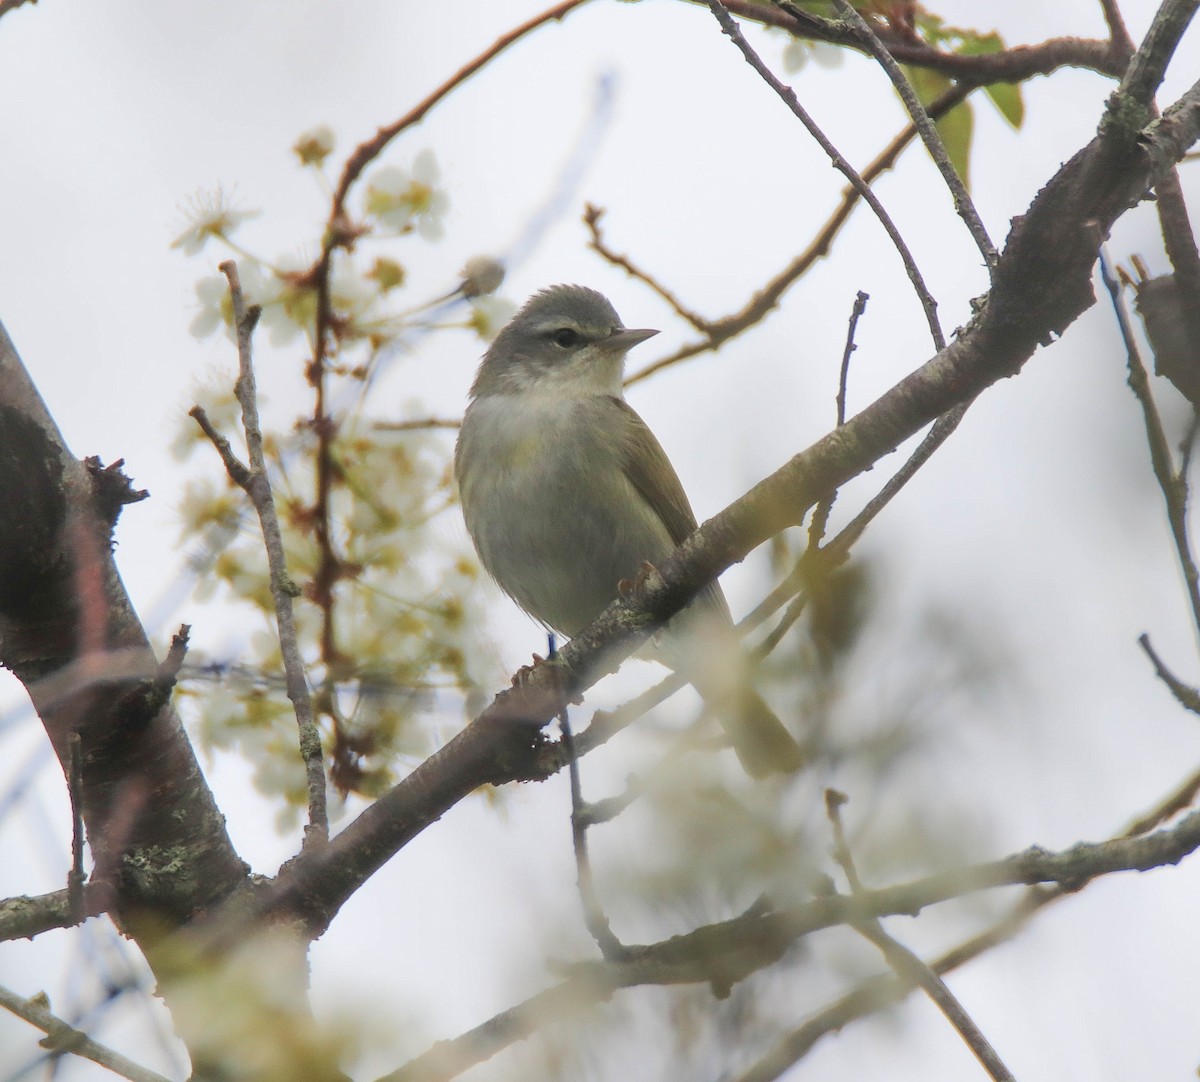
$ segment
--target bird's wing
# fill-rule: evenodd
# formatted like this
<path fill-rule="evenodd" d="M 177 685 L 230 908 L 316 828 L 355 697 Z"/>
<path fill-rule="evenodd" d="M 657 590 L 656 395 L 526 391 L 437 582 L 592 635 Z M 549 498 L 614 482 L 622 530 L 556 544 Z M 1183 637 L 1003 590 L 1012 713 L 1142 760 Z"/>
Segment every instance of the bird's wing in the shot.
<path fill-rule="evenodd" d="M 622 468 L 629 481 L 662 522 L 675 546 L 681 543 L 697 528 L 697 522 L 679 477 L 653 433 L 638 414 L 624 400 L 613 397 L 612 401 L 623 413 L 626 423 L 620 447 Z M 731 622 L 727 603 L 719 585 L 714 581 L 702 590 L 697 598 L 703 610 L 718 613 L 721 624 Z"/>
<path fill-rule="evenodd" d="M 624 400 L 613 397 L 611 401 L 622 411 L 626 422 L 620 447 L 622 467 L 626 477 L 650 507 L 655 510 L 666 528 L 674 544 L 678 545 L 697 528 L 697 522 L 683 487 L 665 452 L 645 422 Z"/>

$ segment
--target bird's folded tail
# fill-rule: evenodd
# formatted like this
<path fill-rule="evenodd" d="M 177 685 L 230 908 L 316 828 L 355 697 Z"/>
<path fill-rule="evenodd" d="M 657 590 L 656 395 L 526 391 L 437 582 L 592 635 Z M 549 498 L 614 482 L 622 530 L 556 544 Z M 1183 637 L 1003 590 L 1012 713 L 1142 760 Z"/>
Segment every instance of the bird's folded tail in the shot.
<path fill-rule="evenodd" d="M 721 650 L 713 650 L 711 641 L 700 660 L 694 655 L 680 668 L 721 722 L 741 763 L 751 776 L 758 778 L 774 773 L 793 773 L 805 765 L 805 757 L 799 745 L 772 709 L 749 682 L 749 665 L 735 636 L 719 635 Z"/>
<path fill-rule="evenodd" d="M 767 703 L 751 687 L 743 687 L 739 693 L 737 707 L 731 712 L 721 703 L 719 717 L 731 740 L 739 760 L 751 777 L 760 778 L 773 773 L 792 773 L 804 766 L 805 758 L 799 745 Z"/>

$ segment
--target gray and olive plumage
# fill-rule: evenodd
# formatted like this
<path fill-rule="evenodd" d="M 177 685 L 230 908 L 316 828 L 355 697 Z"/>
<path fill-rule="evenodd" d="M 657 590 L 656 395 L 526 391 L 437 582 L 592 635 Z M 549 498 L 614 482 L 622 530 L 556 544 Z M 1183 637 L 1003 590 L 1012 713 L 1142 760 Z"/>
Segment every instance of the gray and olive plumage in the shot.
<path fill-rule="evenodd" d="M 661 563 L 697 526 L 678 476 L 649 428 L 623 398 L 622 379 L 626 351 L 658 332 L 624 328 L 611 303 L 599 292 L 578 286 L 556 286 L 535 294 L 495 339 L 479 367 L 456 447 L 455 468 L 466 524 L 484 566 L 501 587 L 529 614 L 567 637 L 578 633 L 616 599 L 619 582 L 636 578 L 644 562 Z M 743 765 L 753 775 L 798 769 L 801 752 L 778 718 L 746 682 L 727 604 L 716 582 L 705 589 L 655 640 L 657 657 L 687 676 L 721 717 Z"/>

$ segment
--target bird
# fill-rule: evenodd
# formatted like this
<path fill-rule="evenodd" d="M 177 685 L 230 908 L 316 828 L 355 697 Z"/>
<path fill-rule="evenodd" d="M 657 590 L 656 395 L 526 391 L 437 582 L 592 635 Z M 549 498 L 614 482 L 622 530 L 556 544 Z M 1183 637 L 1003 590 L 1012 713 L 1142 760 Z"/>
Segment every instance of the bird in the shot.
<path fill-rule="evenodd" d="M 556 285 L 535 293 L 496 336 L 478 367 L 456 444 L 454 470 L 466 526 L 484 569 L 521 609 L 548 628 L 570 638 L 587 626 L 638 576 L 665 559 L 698 526 L 678 474 L 648 426 L 624 399 L 623 378 L 627 351 L 659 332 L 625 328 L 611 302 L 600 292 L 580 285 Z M 801 749 L 781 721 L 748 682 L 746 663 L 722 589 L 713 581 L 652 638 L 651 654 L 687 678 L 719 717 L 743 766 L 752 777 L 794 772 L 804 763 Z"/>

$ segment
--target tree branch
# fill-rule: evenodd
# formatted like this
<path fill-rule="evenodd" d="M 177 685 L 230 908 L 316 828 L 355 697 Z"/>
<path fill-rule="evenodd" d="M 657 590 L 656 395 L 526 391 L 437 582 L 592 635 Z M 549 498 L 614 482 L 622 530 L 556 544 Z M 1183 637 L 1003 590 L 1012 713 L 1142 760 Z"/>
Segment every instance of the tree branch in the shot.
<path fill-rule="evenodd" d="M 1084 68 L 1119 79 L 1126 70 L 1128 53 L 1112 41 L 1090 40 L 1071 37 L 1050 39 L 1035 45 L 1023 45 L 988 54 L 974 55 L 943 52 L 921 41 L 887 30 L 879 35 L 893 57 L 901 63 L 939 72 L 972 88 L 1003 82 L 1020 82 L 1038 75 L 1047 75 L 1062 67 Z M 848 30 L 829 20 L 808 16 L 800 9 L 783 10 L 767 6 L 756 0 L 727 0 L 725 6 L 733 13 L 750 21 L 791 31 L 798 37 L 841 45 L 862 51 L 862 46 Z M 700 4 L 706 0 L 688 0 Z"/>
<path fill-rule="evenodd" d="M 911 84 L 889 52 L 857 10 L 846 0 L 834 0 L 835 5 L 845 20 L 856 30 L 866 49 L 883 68 L 899 94 L 934 163 L 941 174 L 950 192 L 957 211 L 975 242 L 989 270 L 995 265 L 997 254 L 964 183 L 952 164 L 943 141 Z"/>
<path fill-rule="evenodd" d="M 113 509 L 97 496 L 98 473 L 71 455 L 6 334 L 0 329 L 0 502 L 0 552 L 5 556 L 0 585 L 0 661 L 24 683 L 65 772 L 69 771 L 71 734 L 78 734 L 83 767 L 78 797 L 97 874 L 87 892 L 97 887 L 101 868 L 110 869 L 112 880 L 104 884 L 117 923 L 142 944 L 187 920 L 195 911 L 213 907 L 245 881 L 247 870 L 235 852 L 178 717 L 162 690 L 160 669 L 115 568 L 109 541 Z M 152 807 L 143 797 L 154 794 Z"/>
<path fill-rule="evenodd" d="M 887 933 L 878 917 L 852 923 L 856 930 L 879 949 L 898 978 L 908 984 L 920 986 L 944 1015 L 995 1082 L 1015 1082 L 1014 1078 L 982 1031 L 938 974 L 911 950 Z M 825 805 L 835 838 L 834 856 L 843 869 L 853 895 L 860 899 L 865 892 L 846 838 L 839 808 L 849 799 L 843 793 L 827 789 L 825 793 Z"/>
<path fill-rule="evenodd" d="M 522 686 L 502 693 L 478 719 L 349 824 L 319 860 L 297 860 L 284 871 L 271 904 L 300 912 L 316 935 L 357 887 L 393 854 L 477 786 L 535 776 L 541 726 L 621 661 L 724 569 L 781 529 L 800 522 L 815 500 L 868 468 L 934 419 L 966 403 L 997 380 L 1016 374 L 1041 344 L 1049 343 L 1095 302 L 1090 273 L 1102 238 L 1111 226 L 1200 135 L 1200 87 L 1194 87 L 1141 133 L 1110 126 L 1063 166 L 1014 225 L 996 269 L 995 284 L 984 307 L 954 341 L 858 415 L 797 456 L 697 530 L 646 581 L 638 593 L 615 602 L 595 622 L 564 646 L 553 661 L 537 667 Z"/>
<path fill-rule="evenodd" d="M 252 358 L 252 335 L 260 313 L 258 307 L 247 308 L 234 261 L 219 265 L 229 282 L 239 356 L 239 376 L 234 390 L 242 410 L 250 470 L 244 488 L 258 513 L 269 566 L 270 591 L 273 599 L 288 696 L 292 704 L 299 731 L 299 746 L 306 773 L 309 817 L 303 844 L 325 845 L 329 833 L 325 770 L 320 734 L 314 714 L 296 628 L 293 600 L 301 592 L 288 573 L 284 545 L 264 454 Z"/>
<path fill-rule="evenodd" d="M 800 103 L 792 89 L 778 80 L 749 44 L 720 0 L 705 0 L 721 28 L 741 52 L 744 58 L 798 119 L 840 172 L 844 175 L 875 214 L 899 255 L 923 309 L 936 349 L 942 349 L 945 341 L 936 313 L 937 304 L 928 289 L 911 253 L 898 229 L 873 191 L 821 130 Z"/>
<path fill-rule="evenodd" d="M 615 253 L 604 241 L 599 229 L 600 214 L 591 215 L 585 211 L 585 221 L 593 235 L 594 242 L 589 245 L 606 259 L 622 268 L 657 292 L 689 322 L 698 327 L 706 337 L 704 341 L 684 345 L 673 353 L 646 366 L 626 378 L 625 386 L 635 384 L 660 370 L 707 351 L 719 348 L 722 344 L 761 320 L 772 310 L 787 291 L 816 261 L 827 254 L 831 245 L 860 199 L 859 190 L 848 184 L 843 191 L 838 206 L 803 251 L 759 289 L 739 311 L 713 320 L 706 320 L 686 308 L 654 278 L 633 263 L 629 258 Z M 861 171 L 861 178 L 870 184 L 894 165 L 899 156 L 916 136 L 916 126 L 909 124 Z M 926 111 L 936 120 L 968 97 L 969 88 L 954 87 L 942 94 Z"/>
<path fill-rule="evenodd" d="M 83 914 L 78 913 L 70 889 L 64 889 L 37 896 L 17 896 L 0 900 L 0 942 L 21 938 L 30 939 L 46 931 L 76 926 L 85 916 L 95 915 L 103 910 L 89 907 L 92 895 L 85 886 L 84 893 L 85 905 Z"/>
<path fill-rule="evenodd" d="M 117 1052 L 93 1040 L 85 1033 L 71 1026 L 50 1011 L 44 995 L 26 999 L 6 988 L 0 986 L 0 1005 L 48 1035 L 42 1046 L 56 1053 L 69 1053 L 92 1061 L 133 1082 L 171 1082 L 166 1077 L 140 1065 Z"/>
<path fill-rule="evenodd" d="M 377 1082 L 445 1082 L 545 1025 L 609 999 L 616 990 L 637 986 L 712 983 L 718 995 L 751 973 L 778 960 L 795 939 L 824 928 L 892 914 L 914 915 L 926 906 L 971 892 L 1006 885 L 1054 882 L 1067 892 L 1078 890 L 1093 878 L 1121 870 L 1143 870 L 1177 862 L 1200 847 L 1200 812 L 1194 812 L 1171 829 L 1138 838 L 1115 838 L 1098 844 L 1081 843 L 1059 854 L 1034 847 L 1005 859 L 932 876 L 895 887 L 863 892 L 856 897 L 830 894 L 780 913 L 751 912 L 732 920 L 709 925 L 656 944 L 628 947 L 628 960 L 579 963 L 571 967 L 569 979 L 530 998 L 455 1039 L 440 1042 L 428 1052 Z M 1010 918 L 934 962 L 934 969 L 942 973 L 1005 937 L 1004 930 L 1016 928 L 1037 905 L 1027 897 Z M 842 1014 L 844 1021 L 902 997 L 912 986 L 902 981 L 874 982 L 870 998 L 858 994 L 852 1002 L 853 1013 Z M 826 1026 L 807 1031 L 805 1050 L 830 1028 Z M 777 1074 L 755 1073 L 744 1076 L 760 1082 Z M 1043 891 L 1046 901 L 1057 896 Z"/>

